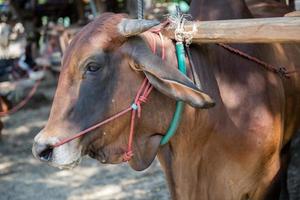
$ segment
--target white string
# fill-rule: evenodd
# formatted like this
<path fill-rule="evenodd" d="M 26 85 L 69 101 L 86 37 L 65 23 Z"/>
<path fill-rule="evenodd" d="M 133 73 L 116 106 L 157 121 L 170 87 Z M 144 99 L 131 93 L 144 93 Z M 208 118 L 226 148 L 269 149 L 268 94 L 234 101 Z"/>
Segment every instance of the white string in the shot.
<path fill-rule="evenodd" d="M 169 15 L 168 19 L 170 22 L 170 27 L 171 29 L 175 29 L 175 40 L 179 42 L 185 42 L 186 45 L 190 45 L 192 42 L 193 36 L 196 31 L 197 33 L 197 28 L 195 24 L 193 24 L 193 28 L 192 31 L 185 31 L 184 26 L 188 23 L 192 23 L 190 15 L 177 13 L 178 14 L 173 15 Z"/>

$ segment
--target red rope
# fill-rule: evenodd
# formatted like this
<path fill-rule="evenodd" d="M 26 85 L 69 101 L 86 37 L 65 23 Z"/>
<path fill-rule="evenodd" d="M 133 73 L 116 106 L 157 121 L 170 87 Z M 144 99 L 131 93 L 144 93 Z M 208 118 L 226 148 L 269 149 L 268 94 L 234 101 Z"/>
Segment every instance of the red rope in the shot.
<path fill-rule="evenodd" d="M 18 111 L 25 106 L 34 95 L 37 89 L 41 82 L 41 80 L 38 80 L 34 85 L 28 94 L 24 99 L 11 109 L 7 111 L 1 112 L 0 113 L 0 117 L 4 117 L 4 116 L 12 114 Z"/>
<path fill-rule="evenodd" d="M 147 99 L 151 92 L 153 87 L 152 86 L 146 78 L 144 79 L 143 85 L 137 95 L 135 101 L 133 105 L 134 106 L 136 106 L 136 109 L 133 107 L 131 117 L 130 129 L 128 145 L 127 151 L 123 154 L 123 162 L 127 162 L 131 159 L 134 154 L 133 153 L 132 147 L 134 134 L 135 122 L 136 113 L 138 112 L 138 118 L 142 117 L 141 116 L 141 105 L 142 103 L 146 103 Z M 140 94 L 143 93 L 142 95 Z"/>
<path fill-rule="evenodd" d="M 141 107 L 141 103 L 146 103 L 148 96 L 149 96 L 152 89 L 153 88 L 146 78 L 145 78 L 139 90 L 138 91 L 133 104 L 129 107 L 118 113 L 108 118 L 107 119 L 96 124 L 91 127 L 84 130 L 78 133 L 73 136 L 60 141 L 52 146 L 53 148 L 58 147 L 71 141 L 75 139 L 79 138 L 88 133 L 98 128 L 103 125 L 108 123 L 122 116 L 131 111 L 132 112 L 131 117 L 130 129 L 128 147 L 127 151 L 124 153 L 123 157 L 123 161 L 126 162 L 130 160 L 132 158 L 133 154 L 132 147 L 134 132 L 135 122 L 136 112 L 138 112 L 138 117 L 140 117 Z"/>
<path fill-rule="evenodd" d="M 286 68 L 282 67 L 278 68 L 257 58 L 249 55 L 244 52 L 243 52 L 240 50 L 232 47 L 223 43 L 218 43 L 218 45 L 229 51 L 247 59 L 256 63 L 262 66 L 266 69 L 270 71 L 278 74 L 283 77 L 287 78 L 291 78 L 290 77 L 289 75 L 295 73 L 299 73 L 300 71 L 296 70 L 292 71 L 287 71 Z"/>
<path fill-rule="evenodd" d="M 78 133 L 73 136 L 60 141 L 61 142 L 55 143 L 57 144 L 52 145 L 53 148 L 58 147 L 75 139 L 79 138 L 89 132 L 94 130 L 99 127 L 112 121 L 115 119 L 124 115 L 133 109 L 130 107 L 129 107 L 111 117 L 88 128 Z"/>
<path fill-rule="evenodd" d="M 163 61 L 165 58 L 165 54 L 164 41 L 163 37 L 161 33 L 162 32 L 158 32 L 161 42 L 162 50 L 162 57 L 161 55 L 162 59 Z M 154 53 L 156 52 L 154 51 L 153 51 Z"/>
<path fill-rule="evenodd" d="M 132 147 L 134 132 L 135 123 L 136 111 L 138 112 L 138 118 L 142 117 L 141 116 L 141 103 L 146 103 L 147 99 L 151 92 L 153 88 L 149 81 L 144 81 L 144 82 L 142 86 L 143 88 L 146 83 L 145 89 L 143 89 L 143 93 L 141 96 L 140 94 L 142 91 L 141 89 L 138 93 L 138 94 L 135 99 L 134 103 L 137 107 L 139 109 L 133 109 L 132 112 L 131 119 L 130 130 L 128 146 L 127 150 L 123 155 L 123 162 L 127 162 L 131 159 L 134 154 L 133 153 Z M 162 58 L 164 61 L 165 57 L 165 53 L 164 42 L 162 34 L 158 31 L 153 32 L 156 33 L 160 36 L 160 37 L 162 49 Z M 150 43 L 151 48 L 153 53 L 156 53 L 156 41 L 152 34 L 150 35 L 153 42 L 152 45 Z"/>

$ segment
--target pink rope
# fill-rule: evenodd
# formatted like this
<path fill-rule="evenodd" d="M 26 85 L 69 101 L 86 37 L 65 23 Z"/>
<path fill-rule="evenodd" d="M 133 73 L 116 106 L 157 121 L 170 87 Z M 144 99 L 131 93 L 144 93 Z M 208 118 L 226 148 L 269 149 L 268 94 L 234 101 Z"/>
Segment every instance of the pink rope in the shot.
<path fill-rule="evenodd" d="M 53 148 L 58 147 L 71 141 L 75 139 L 79 138 L 88 133 L 110 122 L 120 117 L 133 110 L 134 110 L 132 106 L 130 106 L 122 111 L 92 126 L 76 134 L 75 135 L 60 141 L 52 146 Z M 135 104 L 141 104 L 139 101 L 139 97 L 143 91 L 146 85 L 147 81 L 147 79 L 145 78 L 135 98 Z"/>
<path fill-rule="evenodd" d="M 27 96 L 15 106 L 11 109 L 7 111 L 1 112 L 0 113 L 0 117 L 5 117 L 3 116 L 9 115 L 15 113 L 24 107 L 30 100 L 34 95 L 35 94 L 37 89 L 41 82 L 41 80 L 38 80 L 34 85 L 30 91 L 29 92 Z"/>
<path fill-rule="evenodd" d="M 78 133 L 73 136 L 60 141 L 61 142 L 55 143 L 57 144 L 52 145 L 53 148 L 58 147 L 69 142 L 73 140 L 81 137 L 89 132 L 94 130 L 99 127 L 112 121 L 115 119 L 124 115 L 128 112 L 132 110 L 132 108 L 130 107 L 126 109 L 103 121 L 96 124 L 91 127 L 84 130 Z"/>
<path fill-rule="evenodd" d="M 238 49 L 232 47 L 223 43 L 218 43 L 218 45 L 231 52 L 242 57 L 254 62 L 260 65 L 265 68 L 265 69 L 270 71 L 274 73 L 276 73 L 286 78 L 290 78 L 289 74 L 300 73 L 300 71 L 298 70 L 291 71 L 287 71 L 285 67 L 278 68 L 257 58 L 258 57 L 251 56 L 248 54 Z"/>

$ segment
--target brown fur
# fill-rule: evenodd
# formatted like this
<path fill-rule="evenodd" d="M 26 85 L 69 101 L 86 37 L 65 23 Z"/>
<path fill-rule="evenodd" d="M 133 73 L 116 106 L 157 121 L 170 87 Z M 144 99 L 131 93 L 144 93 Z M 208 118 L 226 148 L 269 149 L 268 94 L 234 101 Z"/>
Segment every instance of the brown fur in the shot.
<path fill-rule="evenodd" d="M 272 0 L 246 0 L 246 2 L 250 10 L 254 17 L 260 18 L 273 17 L 281 17 L 285 15 L 285 14 L 293 11 L 285 4 Z"/>

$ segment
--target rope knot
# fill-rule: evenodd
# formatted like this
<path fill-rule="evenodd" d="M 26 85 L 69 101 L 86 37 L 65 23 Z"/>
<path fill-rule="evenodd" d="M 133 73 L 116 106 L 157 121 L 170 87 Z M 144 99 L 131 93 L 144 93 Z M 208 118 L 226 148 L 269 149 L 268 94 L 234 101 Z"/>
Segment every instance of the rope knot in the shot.
<path fill-rule="evenodd" d="M 290 78 L 288 74 L 288 72 L 286 68 L 284 67 L 279 67 L 277 71 L 277 72 L 281 77 Z"/>
<path fill-rule="evenodd" d="M 130 150 L 126 151 L 123 155 L 123 162 L 127 162 L 130 161 L 133 156 L 134 155 L 132 150 Z"/>
<path fill-rule="evenodd" d="M 147 101 L 147 97 L 143 96 L 140 96 L 138 100 L 139 102 L 146 103 Z"/>
<path fill-rule="evenodd" d="M 138 113 L 138 118 L 142 117 L 141 116 L 141 105 L 140 101 L 136 101 L 138 102 L 132 104 L 131 107 L 133 110 L 133 111 L 137 111 Z"/>

